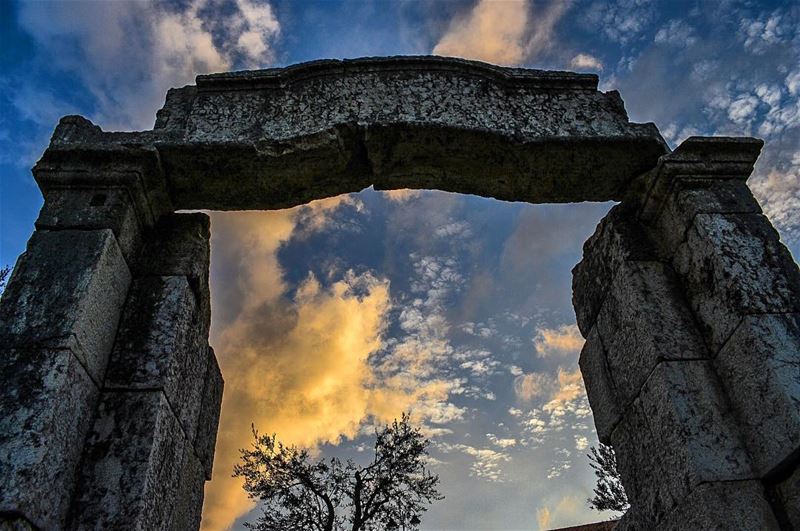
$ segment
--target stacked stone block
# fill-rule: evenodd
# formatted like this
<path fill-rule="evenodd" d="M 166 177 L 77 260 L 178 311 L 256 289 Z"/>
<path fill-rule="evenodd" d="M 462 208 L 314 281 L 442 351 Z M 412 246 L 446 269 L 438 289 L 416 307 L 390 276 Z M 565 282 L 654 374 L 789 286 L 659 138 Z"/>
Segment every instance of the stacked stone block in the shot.
<path fill-rule="evenodd" d="M 587 340 L 580 361 L 600 440 L 614 446 L 632 507 L 620 523 L 620 529 L 774 529 L 799 525 L 792 505 L 796 499 L 796 471 L 800 441 L 797 431 L 800 400 L 800 330 L 795 316 L 800 293 L 800 272 L 745 184 L 762 143 L 748 139 L 691 139 L 661 161 L 632 188 L 632 194 L 610 213 L 584 248 L 584 258 L 574 271 L 575 304 L 578 323 Z M 599 262 L 606 263 L 603 279 L 595 276 Z"/>
<path fill-rule="evenodd" d="M 204 482 L 210 478 L 223 382 L 212 350 L 207 343 L 210 314 L 208 285 L 209 225 L 205 214 L 166 215 L 168 205 L 159 204 L 157 162 L 150 159 L 154 153 L 123 150 L 112 155 L 71 153 L 67 159 L 42 159 L 35 170 L 45 201 L 34 234 L 15 268 L 0 304 L 0 337 L 3 343 L 0 365 L 0 473 L 0 529 L 190 529 L 199 527 Z"/>
<path fill-rule="evenodd" d="M 165 216 L 144 236 L 145 243 L 134 270 L 135 274 L 111 355 L 97 415 L 85 448 L 77 499 L 72 509 L 71 526 L 76 529 L 193 529 L 199 526 L 205 481 L 210 476 L 222 382 L 212 351 L 207 343 L 209 322 L 208 305 L 209 218 L 203 214 L 174 214 Z M 202 422 L 208 423 L 210 409 L 213 426 L 199 427 Z"/>
<path fill-rule="evenodd" d="M 124 170 L 122 180 L 91 161 L 69 166 L 58 164 L 40 166 L 37 177 L 46 199 L 36 230 L 16 265 L 0 305 L 0 333 L 4 351 L 0 361 L 0 377 L 5 384 L 0 389 L 0 476 L 3 480 L 0 497 L 0 521 L 14 521 L 17 528 L 63 529 L 76 482 L 84 441 L 96 409 L 122 309 L 131 280 L 131 260 L 134 251 L 128 243 L 138 239 L 141 223 L 130 221 L 135 199 L 127 189 L 138 177 L 134 163 Z M 93 191 L 88 194 L 84 186 L 87 180 L 93 181 Z"/>

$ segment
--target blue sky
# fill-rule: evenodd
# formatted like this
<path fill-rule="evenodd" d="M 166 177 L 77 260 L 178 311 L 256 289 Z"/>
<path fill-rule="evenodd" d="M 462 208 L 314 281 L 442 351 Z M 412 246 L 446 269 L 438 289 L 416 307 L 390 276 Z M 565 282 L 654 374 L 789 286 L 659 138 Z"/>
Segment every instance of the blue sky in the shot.
<path fill-rule="evenodd" d="M 324 455 L 363 456 L 371 426 L 409 408 L 433 440 L 432 466 L 441 476 L 445 500 L 433 507 L 423 520 L 423 529 L 540 529 L 605 518 L 586 507 L 593 481 L 584 453 L 597 440 L 576 365 L 582 341 L 573 324 L 569 270 L 580 258 L 581 246 L 610 204 L 528 205 L 434 192 L 376 192 L 368 190 L 286 211 L 212 214 L 212 338 L 227 382 L 214 479 L 206 488 L 205 528 L 237 527 L 257 514 L 229 474 L 238 448 L 247 444 L 249 422 L 288 441 L 315 447 Z M 672 147 L 689 135 L 753 135 L 767 141 L 750 185 L 796 257 L 800 249 L 800 10 L 796 2 L 592 0 L 262 2 L 253 0 L 183 0 L 171 2 L 1 2 L 0 18 L 0 264 L 13 264 L 29 237 L 42 199 L 29 173 L 61 115 L 82 114 L 107 130 L 150 129 L 168 87 L 187 85 L 200 73 L 284 65 L 320 58 L 439 53 L 504 64 L 598 73 L 602 90 L 620 90 L 632 121 L 654 121 Z"/>

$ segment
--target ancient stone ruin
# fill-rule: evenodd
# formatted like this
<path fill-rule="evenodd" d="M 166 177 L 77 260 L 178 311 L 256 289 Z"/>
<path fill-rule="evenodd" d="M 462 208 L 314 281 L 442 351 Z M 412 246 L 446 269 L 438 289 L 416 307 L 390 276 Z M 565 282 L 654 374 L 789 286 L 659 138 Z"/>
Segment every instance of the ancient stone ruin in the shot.
<path fill-rule="evenodd" d="M 434 56 L 311 62 L 289 68 L 199 76 L 196 85 L 170 90 L 152 131 L 107 133 L 79 116 L 63 117 L 33 174 L 46 200 L 26 250 L 17 263 L 0 306 L 1 363 L 0 371 L 0 529 L 198 529 L 205 481 L 210 478 L 223 383 L 213 350 L 209 346 L 209 219 L 204 214 L 175 212 L 188 209 L 278 209 L 360 189 L 426 188 L 528 202 L 619 201 L 584 247 L 584 257 L 574 270 L 574 304 L 579 326 L 587 341 L 579 359 L 600 440 L 614 445 L 632 507 L 616 529 L 800 529 L 800 271 L 746 185 L 763 142 L 750 138 L 691 138 L 670 152 L 653 124 L 630 124 L 618 92 L 599 93 L 595 75 L 506 68 Z"/>

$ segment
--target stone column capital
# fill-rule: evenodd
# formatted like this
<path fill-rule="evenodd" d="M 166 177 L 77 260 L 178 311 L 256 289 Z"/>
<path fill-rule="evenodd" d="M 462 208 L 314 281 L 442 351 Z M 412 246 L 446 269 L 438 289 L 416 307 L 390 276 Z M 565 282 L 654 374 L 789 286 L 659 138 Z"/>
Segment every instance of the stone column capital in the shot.
<path fill-rule="evenodd" d="M 153 226 L 163 214 L 175 211 L 167 186 L 158 150 L 152 145 L 135 146 L 94 142 L 93 136 L 100 133 L 100 129 L 84 118 L 77 116 L 70 116 L 62 119 L 47 149 L 32 170 L 35 179 L 44 196 L 53 191 L 95 191 L 99 194 L 112 190 L 124 190 L 128 194 L 141 225 L 145 227 Z"/>
<path fill-rule="evenodd" d="M 704 137 L 694 136 L 687 139 L 672 152 L 661 156 L 656 167 L 644 176 L 644 183 L 638 191 L 644 195 L 640 200 L 640 218 L 646 222 L 655 219 L 678 181 L 685 179 L 700 180 L 719 180 L 746 181 L 752 172 L 763 145 L 763 140 L 749 137 Z"/>

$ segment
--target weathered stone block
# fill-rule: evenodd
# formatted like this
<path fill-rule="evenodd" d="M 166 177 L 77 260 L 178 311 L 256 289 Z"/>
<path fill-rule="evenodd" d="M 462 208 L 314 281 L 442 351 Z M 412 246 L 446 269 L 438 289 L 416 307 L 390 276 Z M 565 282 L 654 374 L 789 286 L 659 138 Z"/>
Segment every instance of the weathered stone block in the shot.
<path fill-rule="evenodd" d="M 794 470 L 790 476 L 776 485 L 774 489 L 777 496 L 777 500 L 780 505 L 784 515 L 790 525 L 795 529 L 800 529 L 800 466 L 795 465 Z"/>
<path fill-rule="evenodd" d="M 210 294 L 208 285 L 210 256 L 210 218 L 201 212 L 188 214 L 172 214 L 163 216 L 156 226 L 146 234 L 142 252 L 135 270 L 137 276 L 187 276 L 197 300 L 201 323 L 207 330 L 210 325 Z"/>
<path fill-rule="evenodd" d="M 105 389 L 162 389 L 189 439 L 194 439 L 201 403 L 207 359 L 205 347 L 207 334 L 200 328 L 194 295 L 185 276 L 166 277 L 143 277 L 133 281 L 110 360 L 105 382 Z"/>
<path fill-rule="evenodd" d="M 618 392 L 617 401 L 623 408 L 634 399 L 656 365 L 662 360 L 702 359 L 708 358 L 708 354 L 689 308 L 684 299 L 677 277 L 670 267 L 660 262 L 624 262 L 620 266 L 598 316 L 596 326 L 605 348 L 609 372 Z"/>
<path fill-rule="evenodd" d="M 611 442 L 616 454 L 618 470 L 633 511 L 628 518 L 634 526 L 632 529 L 652 529 L 674 505 L 675 501 L 667 483 L 663 479 L 665 475 L 664 468 L 664 449 L 659 441 L 654 439 L 639 401 L 635 401 L 626 410 L 611 435 Z M 659 478 L 658 482 L 652 479 Z"/>
<path fill-rule="evenodd" d="M 0 338 L 6 346 L 13 346 L 69 349 L 78 356 L 95 382 L 102 382 L 120 316 L 130 282 L 130 273 L 111 229 L 92 231 L 65 230 L 61 231 L 38 231 L 33 234 L 25 253 L 21 256 L 0 303 Z"/>
<path fill-rule="evenodd" d="M 585 338 L 594 324 L 607 292 L 613 281 L 621 264 L 626 261 L 639 260 L 652 260 L 656 258 L 655 246 L 635 217 L 634 213 L 622 205 L 616 205 L 601 222 L 592 236 L 583 245 L 583 260 L 573 268 L 573 304 L 576 314 L 577 324 Z"/>
<path fill-rule="evenodd" d="M 621 418 L 621 409 L 617 402 L 617 392 L 609 373 L 605 350 L 595 325 L 590 332 L 580 354 L 579 364 L 587 394 L 593 413 L 594 421 L 599 440 L 605 444 L 609 444 L 612 431 Z"/>
<path fill-rule="evenodd" d="M 800 314 L 747 315 L 715 359 L 715 366 L 728 395 L 756 469 L 762 477 L 769 474 L 793 453 L 800 451 Z"/>
<path fill-rule="evenodd" d="M 34 525 L 23 516 L 15 515 L 0 515 L 0 531 L 38 531 L 36 526 Z"/>
<path fill-rule="evenodd" d="M 59 188 L 48 190 L 45 194 L 45 201 L 35 225 L 38 230 L 55 229 L 75 229 L 86 230 L 111 229 L 116 237 L 121 251 L 128 264 L 132 264 L 138 249 L 141 238 L 142 226 L 138 219 L 132 199 L 128 191 L 122 188 L 98 188 L 94 189 L 82 188 Z"/>
<path fill-rule="evenodd" d="M 211 480 L 216 440 L 219 422 L 224 383 L 213 348 L 209 346 L 207 350 L 208 358 L 202 402 L 194 444 L 195 450 L 203 466 L 206 479 Z"/>
<path fill-rule="evenodd" d="M 778 234 L 765 217 L 757 214 L 698 214 L 687 234 L 686 241 L 677 249 L 674 261 L 675 269 L 683 278 L 689 294 L 689 300 L 714 355 L 736 328 L 743 314 L 800 312 L 800 271 L 786 248 L 779 240 Z"/>
<path fill-rule="evenodd" d="M 170 522 L 167 528 L 173 531 L 181 531 L 199 529 L 201 520 L 204 495 L 205 475 L 202 465 L 190 445 L 186 445 L 179 484 L 180 490 L 173 510 L 170 516 Z"/>
<path fill-rule="evenodd" d="M 168 528 L 175 505 L 177 494 L 182 487 L 180 482 L 186 443 L 180 426 L 161 391 L 143 391 L 131 392 L 105 391 L 102 396 L 96 417 L 86 445 L 81 472 L 81 481 L 71 514 L 71 529 L 127 529 L 143 531 Z"/>
<path fill-rule="evenodd" d="M 738 531 L 778 531 L 780 528 L 771 509 L 761 485 L 758 481 L 736 481 L 707 483 L 700 485 L 670 513 L 658 527 L 658 531 L 715 530 L 723 530 L 734 529 Z"/>
<path fill-rule="evenodd" d="M 77 357 L 68 350 L 27 349 L 7 349 L 0 352 L 0 428 L 0 513 L 19 513 L 40 529 L 60 529 L 64 526 L 69 506 L 70 496 L 75 487 L 83 443 L 92 417 L 98 394 L 98 390 Z"/>
<path fill-rule="evenodd" d="M 709 361 L 674 361 L 660 363 L 654 370 L 640 394 L 638 401 L 649 426 L 656 452 L 663 464 L 663 474 L 658 482 L 667 486 L 676 502 L 681 500 L 700 483 L 754 478 L 749 458 L 741 442 L 735 419 L 730 411 L 716 376 Z"/>
<path fill-rule="evenodd" d="M 740 179 L 676 177 L 663 209 L 655 223 L 659 238 L 659 246 L 665 255 L 670 258 L 677 248 L 686 238 L 686 233 L 696 215 L 715 213 L 727 214 L 746 213 L 761 213 L 761 209 L 745 182 Z"/>

